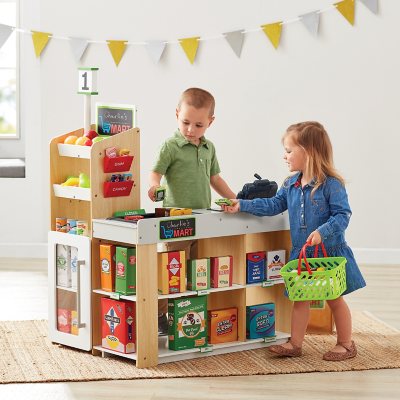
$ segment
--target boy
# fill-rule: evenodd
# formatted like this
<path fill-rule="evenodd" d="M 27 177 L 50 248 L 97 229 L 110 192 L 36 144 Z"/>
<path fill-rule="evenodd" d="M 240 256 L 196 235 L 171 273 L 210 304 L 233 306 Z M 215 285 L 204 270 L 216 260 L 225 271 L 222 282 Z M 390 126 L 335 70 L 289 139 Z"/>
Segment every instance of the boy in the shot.
<path fill-rule="evenodd" d="M 210 186 L 222 197 L 231 199 L 237 197 L 220 175 L 220 170 L 214 145 L 204 137 L 205 132 L 215 119 L 214 115 L 215 101 L 213 96 L 208 92 L 199 88 L 189 88 L 182 93 L 176 111 L 178 129 L 171 138 L 167 139 L 162 146 L 150 177 L 150 187 L 148 193 L 149 198 L 153 201 L 155 200 L 155 190 L 160 186 L 161 178 L 165 176 L 167 189 L 163 207 L 176 207 L 196 209 L 205 209 L 211 207 L 211 191 Z M 167 247 L 168 251 L 180 249 L 186 250 L 187 258 L 196 256 L 193 247 L 196 241 L 183 241 L 174 243 L 168 243 Z M 164 333 L 163 325 L 167 326 L 166 314 L 167 302 L 159 302 L 159 331 Z"/>

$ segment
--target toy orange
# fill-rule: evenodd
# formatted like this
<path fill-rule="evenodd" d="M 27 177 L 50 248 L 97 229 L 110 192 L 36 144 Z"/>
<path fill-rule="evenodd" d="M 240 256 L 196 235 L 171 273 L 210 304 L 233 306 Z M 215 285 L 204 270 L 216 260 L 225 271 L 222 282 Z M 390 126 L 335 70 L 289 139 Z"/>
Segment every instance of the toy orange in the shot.
<path fill-rule="evenodd" d="M 64 144 L 75 144 L 75 143 L 78 138 L 77 136 L 71 135 L 69 136 L 67 136 L 64 141 Z"/>

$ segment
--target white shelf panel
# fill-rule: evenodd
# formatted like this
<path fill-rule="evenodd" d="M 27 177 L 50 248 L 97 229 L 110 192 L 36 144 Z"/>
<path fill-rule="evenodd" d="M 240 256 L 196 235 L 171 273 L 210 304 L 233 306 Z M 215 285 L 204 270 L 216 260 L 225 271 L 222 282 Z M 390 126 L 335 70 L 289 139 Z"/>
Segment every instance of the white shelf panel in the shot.
<path fill-rule="evenodd" d="M 91 189 L 89 188 L 84 188 L 72 186 L 63 186 L 59 184 L 53 184 L 53 188 L 55 196 L 58 197 L 88 201 L 91 201 Z"/>
<path fill-rule="evenodd" d="M 77 291 L 77 289 L 75 288 L 69 287 L 59 286 L 60 285 L 56 286 L 56 289 L 61 290 L 72 292 L 76 293 Z"/>
<path fill-rule="evenodd" d="M 87 146 L 75 145 L 58 143 L 58 147 L 59 155 L 61 156 L 72 157 L 77 158 L 90 159 L 91 155 L 91 146 Z"/>

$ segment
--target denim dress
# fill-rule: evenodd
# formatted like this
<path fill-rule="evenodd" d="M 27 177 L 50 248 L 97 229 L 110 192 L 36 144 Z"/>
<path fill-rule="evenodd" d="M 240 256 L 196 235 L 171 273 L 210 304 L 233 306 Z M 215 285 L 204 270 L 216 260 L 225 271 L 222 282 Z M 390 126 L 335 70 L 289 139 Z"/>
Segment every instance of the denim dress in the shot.
<path fill-rule="evenodd" d="M 297 173 L 286 180 L 274 198 L 262 198 L 251 200 L 240 200 L 240 210 L 259 216 L 273 216 L 288 210 L 292 245 L 290 260 L 297 259 L 308 237 L 313 231 L 318 230 L 327 251 L 327 255 L 333 257 L 339 256 L 347 258 L 346 269 L 346 278 L 347 288 L 343 295 L 350 293 L 366 285 L 365 281 L 356 262 L 352 251 L 345 241 L 345 230 L 349 223 L 351 212 L 345 187 L 336 178 L 330 177 L 315 191 L 312 198 L 311 193 L 314 184 L 308 184 L 302 188 L 301 183 L 301 173 Z M 309 246 L 306 252 L 306 257 L 314 257 L 314 247 Z M 319 257 L 323 257 L 320 249 Z"/>

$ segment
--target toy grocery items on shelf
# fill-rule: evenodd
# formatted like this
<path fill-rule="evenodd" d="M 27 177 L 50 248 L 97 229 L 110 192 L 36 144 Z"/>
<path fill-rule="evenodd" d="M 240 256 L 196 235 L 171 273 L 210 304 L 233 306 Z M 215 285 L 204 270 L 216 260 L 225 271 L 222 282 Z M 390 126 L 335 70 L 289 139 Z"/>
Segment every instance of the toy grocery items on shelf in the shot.
<path fill-rule="evenodd" d="M 173 208 L 163 207 L 161 208 L 155 208 L 155 217 L 163 217 L 174 216 L 187 215 L 191 215 L 192 213 L 192 209 L 186 208 Z"/>
<path fill-rule="evenodd" d="M 169 252 L 163 252 L 158 255 L 158 292 L 161 294 L 167 294 L 180 293 L 186 291 L 186 260 L 185 251 L 173 251 Z"/>
<path fill-rule="evenodd" d="M 229 255 L 229 256 L 210 257 L 211 267 L 211 287 L 216 288 L 227 287 L 232 286 L 233 266 L 233 257 Z"/>
<path fill-rule="evenodd" d="M 100 254 L 101 274 L 101 289 L 108 292 L 113 292 L 115 289 L 115 275 L 116 271 L 115 264 L 115 245 L 111 244 L 100 244 L 99 249 Z"/>
<path fill-rule="evenodd" d="M 57 308 L 57 329 L 58 331 L 75 335 L 78 335 L 78 319 L 76 310 L 72 310 L 61 308 Z"/>
<path fill-rule="evenodd" d="M 61 182 L 61 186 L 72 186 L 84 188 L 90 188 L 90 178 L 84 173 L 80 173 L 78 177 L 74 176 L 69 176 L 62 184 Z"/>
<path fill-rule="evenodd" d="M 238 337 L 238 311 L 236 307 L 232 308 L 229 308 L 217 310 L 208 310 L 208 340 L 209 344 L 213 344 L 224 343 L 228 342 L 237 341 Z"/>
<path fill-rule="evenodd" d="M 195 291 L 206 290 L 210 288 L 210 258 L 203 258 L 201 259 L 194 259 L 188 260 L 187 271 L 187 289 Z"/>
<path fill-rule="evenodd" d="M 79 235 L 88 236 L 88 225 L 87 221 L 80 220 L 76 220 L 71 218 L 60 217 L 56 217 L 56 231 L 70 234 L 74 234 Z"/>
<path fill-rule="evenodd" d="M 246 337 L 249 339 L 256 339 L 266 337 L 275 337 L 275 303 L 264 303 L 266 304 L 251 305 L 246 307 Z"/>
<path fill-rule="evenodd" d="M 61 287 L 68 288 L 77 289 L 77 272 L 78 250 L 76 247 L 62 244 L 56 244 L 56 284 Z"/>
<path fill-rule="evenodd" d="M 266 277 L 267 280 L 271 281 L 275 280 L 282 279 L 282 277 L 280 273 L 281 268 L 285 265 L 285 254 L 286 254 L 285 250 L 276 250 L 274 251 L 269 251 L 267 254 Z"/>
<path fill-rule="evenodd" d="M 266 263 L 265 265 L 266 258 L 265 251 L 255 252 L 246 254 L 246 283 L 250 284 L 253 283 L 260 282 L 264 281 L 265 277 L 265 273 Z"/>
<path fill-rule="evenodd" d="M 136 249 L 127 247 L 117 246 L 116 249 L 116 268 L 115 291 L 119 293 L 126 295 L 136 294 Z"/>

